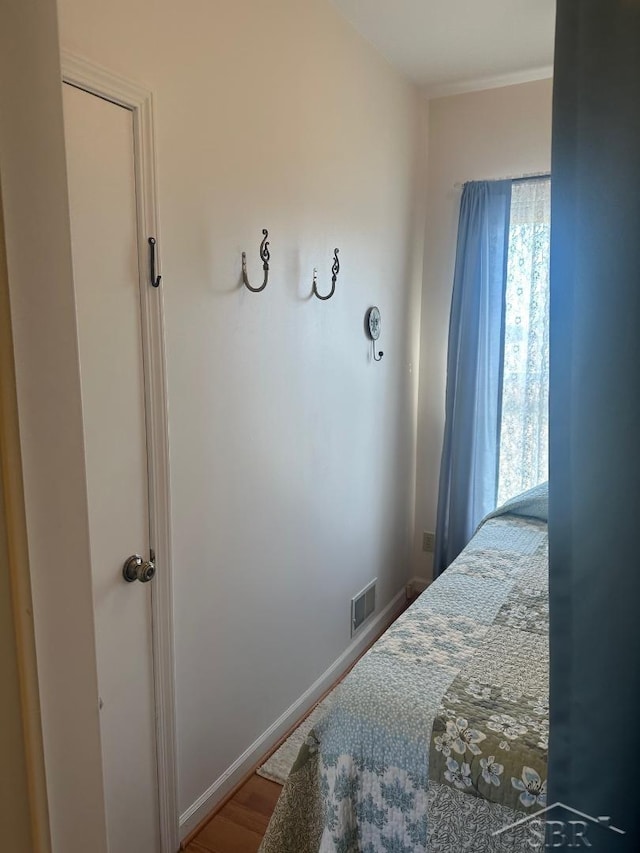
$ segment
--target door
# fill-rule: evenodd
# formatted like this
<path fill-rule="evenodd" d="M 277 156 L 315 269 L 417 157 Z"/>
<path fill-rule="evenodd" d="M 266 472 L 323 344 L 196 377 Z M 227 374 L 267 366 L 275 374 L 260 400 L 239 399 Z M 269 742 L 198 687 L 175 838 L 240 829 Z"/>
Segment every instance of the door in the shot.
<path fill-rule="evenodd" d="M 145 381 L 142 341 L 136 194 L 133 112 L 78 88 L 64 84 L 64 110 L 83 411 L 102 750 L 109 850 L 113 853 L 159 853 L 160 843 L 155 717 L 151 595 L 153 582 L 124 581 L 123 564 L 130 554 L 150 558 L 149 480 L 145 415 Z"/>

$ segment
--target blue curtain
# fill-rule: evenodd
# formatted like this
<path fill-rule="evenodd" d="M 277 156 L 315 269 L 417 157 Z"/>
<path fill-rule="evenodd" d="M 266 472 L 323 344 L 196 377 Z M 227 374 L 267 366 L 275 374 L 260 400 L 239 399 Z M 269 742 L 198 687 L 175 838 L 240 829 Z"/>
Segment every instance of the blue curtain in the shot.
<path fill-rule="evenodd" d="M 607 816 L 625 835 L 590 825 L 591 850 L 606 853 L 640 851 L 639 765 L 640 729 L 640 3 L 633 0 L 558 0 L 554 84 L 550 339 L 550 483 L 549 487 L 551 706 L 548 802 L 559 801 L 592 816 Z"/>
<path fill-rule="evenodd" d="M 484 515 L 495 508 L 499 459 L 500 399 L 504 338 L 504 296 L 506 279 L 511 190 L 511 181 L 467 182 L 462 193 L 448 345 L 445 432 L 441 465 L 433 575 L 439 575 L 457 556 L 472 536 L 477 525 Z"/>

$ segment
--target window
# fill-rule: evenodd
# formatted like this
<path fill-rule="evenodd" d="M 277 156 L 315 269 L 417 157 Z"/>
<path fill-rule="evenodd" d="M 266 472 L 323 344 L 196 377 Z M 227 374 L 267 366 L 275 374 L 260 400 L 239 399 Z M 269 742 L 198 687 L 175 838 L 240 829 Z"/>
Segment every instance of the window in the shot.
<path fill-rule="evenodd" d="M 498 504 L 548 478 L 549 317 L 550 193 L 550 179 L 513 182 L 512 192 L 505 300 L 505 331 L 501 396 L 502 400 L 499 455 Z"/>

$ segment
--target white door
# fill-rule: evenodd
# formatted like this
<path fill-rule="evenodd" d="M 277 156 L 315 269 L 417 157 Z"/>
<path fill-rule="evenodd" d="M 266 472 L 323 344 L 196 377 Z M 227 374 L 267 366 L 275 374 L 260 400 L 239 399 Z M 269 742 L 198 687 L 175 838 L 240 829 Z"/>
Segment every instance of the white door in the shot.
<path fill-rule="evenodd" d="M 109 853 L 158 853 L 160 847 L 151 610 L 151 582 L 125 582 L 122 571 L 126 558 L 137 554 L 149 560 L 149 480 L 147 466 L 144 375 L 141 322 L 135 170 L 133 112 L 67 84 L 63 85 L 74 277 L 76 294 L 88 496 L 101 730 Z"/>

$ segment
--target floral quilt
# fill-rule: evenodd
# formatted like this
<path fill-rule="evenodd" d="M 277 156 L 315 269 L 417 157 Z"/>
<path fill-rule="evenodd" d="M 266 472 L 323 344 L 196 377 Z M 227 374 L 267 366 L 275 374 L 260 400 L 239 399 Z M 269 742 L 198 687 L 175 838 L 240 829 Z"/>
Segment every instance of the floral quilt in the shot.
<path fill-rule="evenodd" d="M 393 624 L 336 689 L 334 704 L 307 738 L 284 788 L 259 852 L 263 853 L 513 853 L 537 848 L 531 836 L 523 843 L 521 821 L 545 805 L 548 722 L 548 665 L 547 526 L 542 512 L 532 512 L 529 499 L 504 507 L 509 513 L 488 518 L 453 565 Z M 517 822 L 521 829 L 502 831 Z"/>

